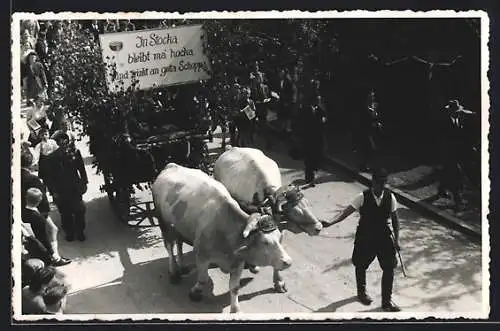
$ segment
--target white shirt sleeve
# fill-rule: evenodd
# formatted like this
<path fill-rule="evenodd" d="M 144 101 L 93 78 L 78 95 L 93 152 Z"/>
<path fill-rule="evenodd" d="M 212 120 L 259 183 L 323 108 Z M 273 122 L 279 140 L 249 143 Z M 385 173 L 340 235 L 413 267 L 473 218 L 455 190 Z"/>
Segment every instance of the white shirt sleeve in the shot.
<path fill-rule="evenodd" d="M 357 195 L 351 203 L 351 206 L 357 210 L 359 211 L 364 202 L 364 195 L 362 191 L 361 193 Z"/>
<path fill-rule="evenodd" d="M 398 204 L 395 196 L 391 191 L 391 213 L 395 212 L 398 208 Z"/>

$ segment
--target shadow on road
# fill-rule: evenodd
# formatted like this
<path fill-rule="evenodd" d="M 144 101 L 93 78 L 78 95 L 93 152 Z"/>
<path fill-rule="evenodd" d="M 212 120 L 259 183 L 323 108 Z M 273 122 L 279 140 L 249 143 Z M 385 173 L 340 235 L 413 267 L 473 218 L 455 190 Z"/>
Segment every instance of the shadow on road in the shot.
<path fill-rule="evenodd" d="M 482 284 L 480 274 L 482 258 L 480 249 L 471 249 L 471 245 L 476 246 L 462 234 L 442 226 L 437 223 L 423 218 L 414 212 L 406 208 L 401 208 L 397 211 L 402 222 L 401 227 L 401 253 L 407 268 L 414 277 L 410 280 L 399 282 L 400 292 L 407 288 L 421 293 L 425 293 L 428 298 L 423 298 L 420 294 L 420 304 L 425 304 L 431 308 L 438 307 L 442 308 L 443 304 L 451 306 L 455 300 L 469 293 L 480 293 Z"/>
<path fill-rule="evenodd" d="M 84 260 L 90 258 L 98 260 L 105 260 L 113 257 L 116 251 L 120 251 L 124 249 L 139 249 L 162 244 L 161 233 L 154 228 L 132 228 L 120 222 L 113 211 L 107 196 L 102 196 L 86 202 L 86 227 L 85 232 L 87 239 L 85 242 L 76 241 L 72 242 L 65 241 L 62 229 L 59 235 L 59 244 L 65 256 L 77 260 Z M 60 217 L 57 211 L 51 215 L 60 228 Z"/>
<path fill-rule="evenodd" d="M 405 310 L 422 307 L 450 311 L 454 311 L 456 303 L 469 296 L 476 296 L 475 300 L 480 301 L 481 297 L 477 297 L 477 293 L 481 293 L 482 284 L 481 269 L 481 251 L 480 246 L 472 242 L 464 235 L 423 217 L 407 208 L 399 208 L 398 213 L 401 220 L 400 240 L 401 252 L 409 277 L 403 277 L 399 262 L 396 271 L 395 300 L 405 302 Z M 354 273 L 350 254 L 324 267 L 322 274 L 327 274 L 346 268 L 351 268 Z M 378 261 L 374 261 L 370 267 L 369 288 L 379 292 L 380 280 L 382 273 Z M 381 311 L 378 307 L 376 309 L 368 311 Z M 330 304 L 335 307 L 335 303 Z"/>
<path fill-rule="evenodd" d="M 230 306 L 230 295 L 228 291 L 218 295 L 213 295 L 213 284 L 211 279 L 207 287 L 203 300 L 199 302 L 194 302 L 189 299 L 188 295 L 190 288 L 196 283 L 196 272 L 193 264 L 194 258 L 192 252 L 185 253 L 185 264 L 191 267 L 191 272 L 184 277 L 179 284 L 171 284 L 168 275 L 168 258 L 163 258 L 143 263 L 133 264 L 126 249 L 121 249 L 119 253 L 120 260 L 124 269 L 123 276 L 103 285 L 69 294 L 67 313 L 77 313 L 81 314 L 98 312 L 107 314 L 148 313 L 221 313 L 225 307 Z M 240 302 L 252 299 L 257 296 L 275 292 L 272 288 L 238 296 Z M 241 279 L 240 285 L 243 288 L 254 279 L 246 277 Z M 224 286 L 229 286 L 229 276 Z M 124 304 L 116 304 L 117 300 Z"/>
<path fill-rule="evenodd" d="M 330 304 L 315 311 L 316 312 L 334 312 L 339 308 L 341 307 L 357 301 L 357 297 L 356 296 L 352 296 L 352 297 L 340 300 L 341 301 L 334 302 Z"/>

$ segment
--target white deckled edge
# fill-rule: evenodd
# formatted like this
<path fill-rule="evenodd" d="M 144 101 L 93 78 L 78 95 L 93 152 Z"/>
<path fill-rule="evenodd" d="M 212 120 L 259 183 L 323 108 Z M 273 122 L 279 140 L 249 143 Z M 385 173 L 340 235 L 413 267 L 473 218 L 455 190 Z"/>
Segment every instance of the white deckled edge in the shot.
<path fill-rule="evenodd" d="M 90 12 L 82 13 L 62 12 L 58 13 L 50 12 L 39 14 L 23 12 L 13 13 L 11 24 L 12 38 L 11 42 L 12 58 L 12 114 L 13 120 L 12 135 L 15 140 L 13 144 L 13 159 L 11 165 L 12 175 L 13 239 L 12 249 L 13 271 L 15 283 L 12 292 L 14 320 L 35 321 L 44 319 L 86 321 L 98 319 L 103 321 L 164 319 L 174 321 L 214 320 L 218 321 L 237 320 L 280 320 L 286 318 L 293 320 L 327 320 L 363 319 L 368 318 L 377 320 L 386 319 L 408 319 L 419 320 L 427 318 L 454 319 L 458 318 L 473 319 L 488 318 L 490 308 L 489 295 L 490 278 L 489 273 L 490 254 L 489 237 L 489 228 L 487 218 L 489 211 L 489 154 L 488 150 L 489 116 L 489 83 L 487 73 L 489 66 L 489 17 L 485 11 L 473 10 L 465 11 L 445 10 L 421 11 L 392 11 L 388 10 L 376 11 L 355 10 L 357 11 L 318 11 L 314 12 L 300 11 L 261 11 L 257 12 L 245 11 L 215 11 L 179 13 L 167 13 L 150 11 L 142 12 L 130 12 L 106 13 Z M 481 147 L 482 163 L 482 263 L 482 294 L 483 304 L 481 312 L 471 313 L 462 312 L 458 313 L 452 312 L 441 313 L 434 312 L 368 313 L 355 312 L 344 313 L 242 314 L 72 314 L 57 316 L 21 316 L 21 280 L 19 260 L 21 245 L 20 216 L 20 204 L 15 202 L 20 201 L 20 104 L 21 100 L 20 87 L 20 21 L 32 19 L 42 20 L 67 19 L 217 19 L 219 18 L 242 19 L 327 18 L 476 18 L 481 18 L 481 95 L 482 99 L 481 126 L 482 143 Z"/>

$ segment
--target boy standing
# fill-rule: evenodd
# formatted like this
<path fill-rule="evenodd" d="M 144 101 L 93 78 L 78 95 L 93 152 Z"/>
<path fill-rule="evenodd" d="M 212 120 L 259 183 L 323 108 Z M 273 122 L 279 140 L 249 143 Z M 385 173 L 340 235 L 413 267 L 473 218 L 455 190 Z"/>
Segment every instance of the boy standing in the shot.
<path fill-rule="evenodd" d="M 26 193 L 26 205 L 22 213 L 23 222 L 30 224 L 35 236 L 48 250 L 52 256 L 52 265 L 57 267 L 66 265 L 72 262 L 71 260 L 60 256 L 58 251 L 57 232 L 58 231 L 57 227 L 50 218 L 44 218 L 37 208 L 43 199 L 43 193 L 37 188 L 29 188 Z"/>

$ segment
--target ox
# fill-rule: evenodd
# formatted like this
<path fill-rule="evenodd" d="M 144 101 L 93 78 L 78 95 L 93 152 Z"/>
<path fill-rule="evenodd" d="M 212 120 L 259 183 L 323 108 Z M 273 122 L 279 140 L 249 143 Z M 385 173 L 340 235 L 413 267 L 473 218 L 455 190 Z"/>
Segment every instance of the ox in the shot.
<path fill-rule="evenodd" d="M 160 228 L 169 257 L 169 274 L 172 282 L 178 281 L 182 270 L 182 245 L 184 241 L 193 246 L 196 261 L 197 281 L 190 291 L 189 296 L 194 302 L 202 299 L 204 287 L 209 279 L 208 269 L 211 264 L 216 264 L 222 272 L 230 274 L 229 286 L 231 301 L 231 312 L 239 312 L 238 293 L 241 276 L 245 262 L 260 266 L 271 266 L 278 270 L 283 270 L 291 266 L 291 259 L 281 244 L 282 234 L 276 226 L 269 215 L 254 213 L 250 215 L 244 212 L 222 184 L 199 170 L 184 167 L 170 162 L 158 176 L 152 186 L 153 201 L 159 217 Z M 174 258 L 173 245 L 177 245 L 178 252 L 177 259 Z"/>
<path fill-rule="evenodd" d="M 322 228 L 322 224 L 312 212 L 310 204 L 297 187 L 293 185 L 283 186 L 279 168 L 276 162 L 268 157 L 261 150 L 250 148 L 232 147 L 219 156 L 214 165 L 214 178 L 223 184 L 246 212 L 252 212 L 266 207 L 271 210 L 275 222 L 285 229 L 295 233 L 304 232 L 312 236 L 319 234 Z M 281 292 L 288 291 L 278 269 L 274 269 L 273 277 L 276 291 Z"/>

